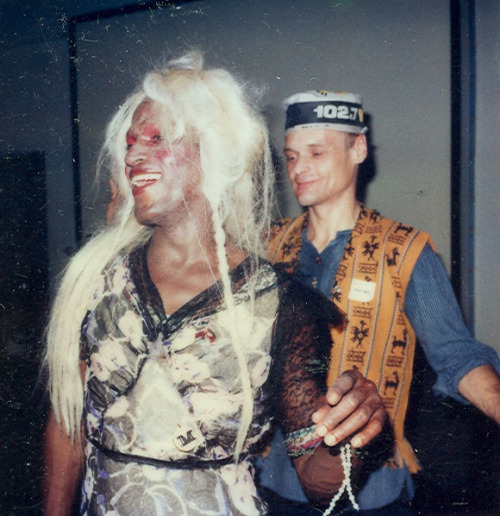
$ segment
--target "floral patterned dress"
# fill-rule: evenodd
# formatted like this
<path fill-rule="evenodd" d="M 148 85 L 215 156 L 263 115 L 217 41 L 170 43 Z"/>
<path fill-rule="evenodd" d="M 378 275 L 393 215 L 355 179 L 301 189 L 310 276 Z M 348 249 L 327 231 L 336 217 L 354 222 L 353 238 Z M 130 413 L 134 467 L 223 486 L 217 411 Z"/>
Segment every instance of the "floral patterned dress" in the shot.
<path fill-rule="evenodd" d="M 81 513 L 95 515 L 241 515 L 264 514 L 266 509 L 257 492 L 254 481 L 252 456 L 265 441 L 274 415 L 278 417 L 294 454 L 308 452 L 318 443 L 310 426 L 310 417 L 324 388 L 330 346 L 329 325 L 339 322 L 331 319 L 331 304 L 326 310 L 320 301 L 277 272 L 265 262 L 252 274 L 251 283 L 257 286 L 255 299 L 248 292 L 248 263 L 244 262 L 231 273 L 236 309 L 230 313 L 220 299 L 221 285 L 217 283 L 197 296 L 176 312 L 166 317 L 158 292 L 148 275 L 145 246 L 126 256 L 118 256 L 103 272 L 100 285 L 82 325 L 82 357 L 88 364 L 85 394 L 86 469 L 82 490 Z M 254 403 L 252 422 L 239 460 L 235 460 L 234 453 L 242 407 L 242 384 L 239 366 L 228 328 L 235 320 L 249 370 Z"/>

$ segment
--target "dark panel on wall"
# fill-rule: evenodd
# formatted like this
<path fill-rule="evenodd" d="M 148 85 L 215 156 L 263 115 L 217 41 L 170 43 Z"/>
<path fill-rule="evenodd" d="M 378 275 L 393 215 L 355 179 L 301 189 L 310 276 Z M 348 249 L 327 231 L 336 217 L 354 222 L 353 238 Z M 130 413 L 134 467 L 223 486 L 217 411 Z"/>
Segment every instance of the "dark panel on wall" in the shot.
<path fill-rule="evenodd" d="M 0 514 L 36 514 L 40 512 L 41 448 L 44 413 L 39 378 L 42 337 L 47 305 L 48 267 L 45 178 L 45 158 L 43 153 L 0 155 L 0 264 L 0 371 L 0 393 L 2 406 L 0 422 L 0 433 L 2 440 L 0 451 Z"/>
<path fill-rule="evenodd" d="M 475 163 L 476 73 L 475 13 L 473 0 L 450 0 L 451 70 L 451 187 L 451 280 L 462 309 L 467 326 L 474 334 L 474 256 L 475 234 L 475 192 L 474 167 Z"/>
<path fill-rule="evenodd" d="M 48 267 L 46 205 L 44 156 L 41 152 L 28 154 L 0 156 L 0 262 L 3 266 L 0 270 L 0 313 L 2 333 L 2 343 L 7 354 L 25 353 L 36 347 L 36 340 L 39 336 L 33 330 L 43 317 L 47 287 Z"/>

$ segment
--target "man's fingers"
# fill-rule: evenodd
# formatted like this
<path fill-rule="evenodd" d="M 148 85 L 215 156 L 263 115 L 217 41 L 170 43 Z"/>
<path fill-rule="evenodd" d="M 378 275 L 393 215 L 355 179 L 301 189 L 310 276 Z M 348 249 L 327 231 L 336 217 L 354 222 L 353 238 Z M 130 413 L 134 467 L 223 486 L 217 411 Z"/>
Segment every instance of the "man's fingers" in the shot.
<path fill-rule="evenodd" d="M 376 416 L 374 415 L 367 425 L 363 429 L 362 431 L 353 436 L 351 440 L 351 444 L 353 448 L 358 448 L 363 446 L 367 444 L 378 435 L 379 435 L 383 428 L 388 415 L 385 411 L 379 411 Z"/>
<path fill-rule="evenodd" d="M 323 437 L 330 433 L 333 436 L 332 432 L 341 424 L 341 428 L 339 432 L 343 435 L 345 432 L 344 428 L 350 429 L 350 433 L 346 434 L 345 437 L 358 430 L 367 423 L 372 414 L 377 407 L 371 408 L 371 404 L 359 405 L 366 400 L 360 400 L 359 395 L 353 391 L 344 396 L 340 402 L 335 406 L 331 407 L 327 405 L 322 407 L 313 414 L 313 420 L 317 425 L 317 434 Z"/>
<path fill-rule="evenodd" d="M 341 423 L 333 430 L 324 434 L 324 441 L 326 445 L 333 446 L 346 439 L 352 436 L 350 441 L 352 446 L 356 448 L 363 446 L 369 442 L 380 433 L 385 422 L 386 416 L 385 410 L 379 410 L 374 413 L 368 410 L 361 409 Z M 371 416 L 367 418 L 367 413 L 371 413 Z"/>
<path fill-rule="evenodd" d="M 326 397 L 328 404 L 321 407 L 313 415 L 312 420 L 317 426 L 317 434 L 324 438 L 325 445 L 332 446 L 352 435 L 352 447 L 359 447 L 365 445 L 381 431 L 387 416 L 385 407 L 374 382 L 366 379 L 356 370 L 343 372 L 330 387 Z"/>
<path fill-rule="evenodd" d="M 328 389 L 327 396 L 327 400 L 330 405 L 334 406 L 341 400 L 343 396 L 353 388 L 356 383 L 358 374 L 361 378 L 361 375 L 355 371 L 351 370 L 343 373 L 332 383 Z"/>
<path fill-rule="evenodd" d="M 334 429 L 340 423 L 355 413 L 354 421 L 358 421 L 360 425 L 366 424 L 371 416 L 379 407 L 383 406 L 383 402 L 377 392 L 375 385 L 371 382 L 365 381 L 362 386 L 358 386 L 343 395 L 340 401 L 329 409 L 321 408 L 313 415 L 313 422 L 326 427 L 325 433 Z"/>
<path fill-rule="evenodd" d="M 313 413 L 312 418 L 313 423 L 318 424 L 322 422 L 322 421 L 326 416 L 330 410 L 332 408 L 328 405 L 324 405 L 321 407 Z"/>

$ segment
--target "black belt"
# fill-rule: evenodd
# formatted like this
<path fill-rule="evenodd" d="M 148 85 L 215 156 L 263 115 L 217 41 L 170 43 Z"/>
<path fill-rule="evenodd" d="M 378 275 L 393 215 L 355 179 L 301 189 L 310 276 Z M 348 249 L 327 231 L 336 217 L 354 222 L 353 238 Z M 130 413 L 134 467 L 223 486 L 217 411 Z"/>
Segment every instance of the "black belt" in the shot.
<path fill-rule="evenodd" d="M 123 453 L 107 449 L 100 443 L 91 438 L 88 438 L 89 442 L 93 445 L 100 451 L 108 457 L 119 462 L 128 463 L 132 462 L 160 467 L 176 469 L 216 469 L 231 463 L 235 463 L 234 456 L 230 456 L 225 458 L 212 460 L 198 460 L 194 457 L 188 459 L 171 461 L 151 458 L 138 455 L 128 454 Z M 249 454 L 244 454 L 239 457 L 239 463 L 247 458 Z"/>

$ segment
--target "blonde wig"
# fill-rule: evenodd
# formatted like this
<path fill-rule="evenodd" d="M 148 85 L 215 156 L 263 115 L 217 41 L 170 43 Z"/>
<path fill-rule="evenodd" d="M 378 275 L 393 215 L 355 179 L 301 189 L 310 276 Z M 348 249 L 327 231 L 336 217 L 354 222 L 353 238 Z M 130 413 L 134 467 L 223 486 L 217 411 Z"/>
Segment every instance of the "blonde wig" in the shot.
<path fill-rule="evenodd" d="M 83 408 L 83 389 L 79 371 L 80 332 L 81 324 L 103 268 L 122 249 L 130 250 L 143 243 L 150 237 L 152 229 L 139 224 L 134 217 L 134 201 L 124 170 L 127 131 L 130 127 L 134 112 L 143 101 L 151 99 L 160 110 L 162 129 L 170 142 L 188 138 L 199 145 L 202 174 L 202 189 L 210 207 L 220 276 L 222 280 L 224 301 L 229 310 L 234 309 L 225 244 L 230 243 L 246 251 L 250 257 L 254 269 L 260 257 L 265 256 L 265 236 L 269 228 L 273 205 L 273 171 L 266 123 L 250 98 L 256 92 L 247 92 L 248 88 L 223 69 L 204 69 L 200 53 L 192 52 L 160 69 L 147 74 L 139 88 L 127 98 L 108 125 L 105 142 L 99 159 L 98 171 L 109 171 L 118 191 L 118 203 L 112 226 L 105 227 L 76 254 L 65 271 L 52 311 L 48 331 L 46 361 L 49 372 L 49 387 L 52 405 L 59 424 L 73 437 L 78 436 Z M 242 423 L 238 436 L 236 451 L 240 452 L 252 418 L 253 405 L 249 375 L 243 350 L 245 345 L 238 333 L 236 319 L 232 318 L 235 326 L 230 329 L 240 366 L 242 386 L 245 400 L 242 407 Z"/>

